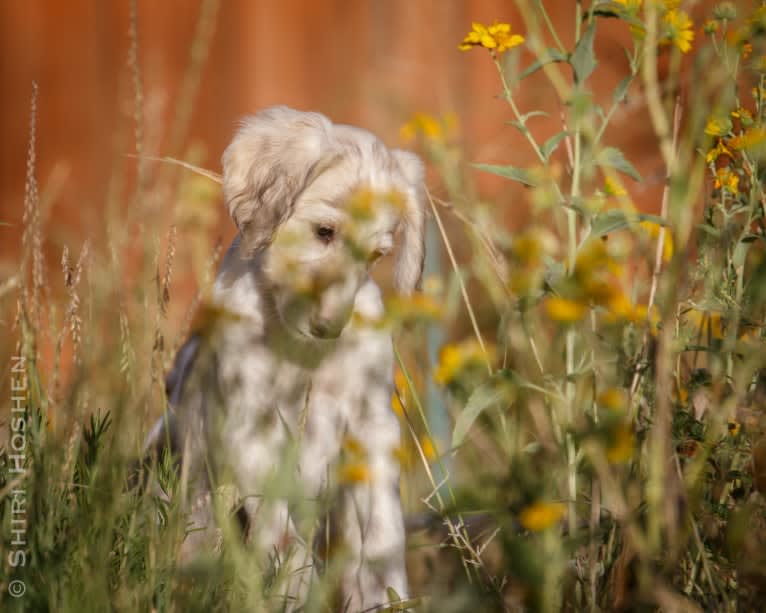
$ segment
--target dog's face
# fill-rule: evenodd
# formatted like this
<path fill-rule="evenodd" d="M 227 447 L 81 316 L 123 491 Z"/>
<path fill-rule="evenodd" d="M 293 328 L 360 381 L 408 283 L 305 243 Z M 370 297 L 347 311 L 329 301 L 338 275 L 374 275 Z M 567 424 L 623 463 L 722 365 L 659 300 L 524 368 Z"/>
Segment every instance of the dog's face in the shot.
<path fill-rule="evenodd" d="M 422 271 L 424 251 L 423 169 L 420 160 L 412 153 L 388 149 L 369 132 L 352 127 L 332 124 L 322 114 L 298 112 L 285 107 L 271 107 L 246 120 L 223 156 L 225 202 L 242 236 L 241 246 L 245 257 L 261 257 L 263 278 L 268 285 L 278 316 L 291 332 L 309 338 L 326 339 L 338 337 L 351 316 L 357 292 L 366 279 L 370 267 L 385 254 L 396 248 L 395 282 L 400 293 L 409 293 L 416 287 Z"/>

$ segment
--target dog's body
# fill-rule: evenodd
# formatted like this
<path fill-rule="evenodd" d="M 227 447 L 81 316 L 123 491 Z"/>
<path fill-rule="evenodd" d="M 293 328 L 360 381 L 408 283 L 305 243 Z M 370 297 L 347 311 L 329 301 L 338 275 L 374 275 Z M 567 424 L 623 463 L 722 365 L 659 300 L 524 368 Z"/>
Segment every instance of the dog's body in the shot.
<path fill-rule="evenodd" d="M 212 293 L 216 313 L 179 353 L 167 383 L 172 412 L 150 433 L 148 447 L 155 449 L 169 442 L 181 457 L 181 473 L 195 529 L 184 542 L 185 557 L 211 545 L 215 527 L 213 510 L 216 487 L 230 481 L 237 487 L 251 540 L 265 557 L 277 557 L 290 578 L 284 594 L 288 610 L 306 598 L 318 535 L 305 529 L 300 502 L 279 483 L 290 479 L 308 501 L 331 495 L 328 507 L 334 549 L 340 544 L 342 609 L 357 611 L 385 604 L 387 586 L 405 596 L 404 529 L 398 489 L 399 468 L 394 453 L 399 443 L 399 425 L 391 409 L 393 354 L 390 336 L 372 323 L 384 314 L 380 291 L 367 273 L 372 262 L 393 248 L 395 235 L 402 237 L 395 270 L 398 289 L 406 294 L 413 289 L 422 271 L 423 241 L 422 165 L 413 154 L 386 149 L 375 137 L 359 129 L 332 124 L 321 115 L 276 107 L 247 120 L 224 155 L 224 199 L 241 232 L 227 253 Z M 350 440 L 359 469 L 344 481 L 338 469 Z"/>

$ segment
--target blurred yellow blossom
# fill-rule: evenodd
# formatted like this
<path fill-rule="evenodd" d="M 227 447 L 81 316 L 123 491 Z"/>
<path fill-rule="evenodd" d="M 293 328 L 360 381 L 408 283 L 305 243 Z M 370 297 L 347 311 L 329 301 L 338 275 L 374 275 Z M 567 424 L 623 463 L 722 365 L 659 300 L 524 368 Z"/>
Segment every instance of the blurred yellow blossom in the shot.
<path fill-rule="evenodd" d="M 469 367 L 484 364 L 488 361 L 492 361 L 492 349 L 488 348 L 484 351 L 476 339 L 470 338 L 458 344 L 447 344 L 441 350 L 438 364 L 434 370 L 433 375 L 434 381 L 443 385 L 454 381 L 462 371 Z"/>
<path fill-rule="evenodd" d="M 397 368 L 394 375 L 394 389 L 391 400 L 392 409 L 399 417 L 403 417 L 405 413 L 405 408 L 402 403 L 403 399 L 406 403 L 407 394 L 409 390 L 409 385 L 405 376 L 401 369 Z"/>
<path fill-rule="evenodd" d="M 683 386 L 679 387 L 676 387 L 673 392 L 673 397 L 674 401 L 683 406 L 687 406 L 689 399 L 689 395 L 688 388 Z"/>
<path fill-rule="evenodd" d="M 339 467 L 338 472 L 339 482 L 347 484 L 351 484 L 365 482 L 370 480 L 370 471 L 366 460 L 367 452 L 364 446 L 360 440 L 350 435 L 345 435 L 342 441 L 342 447 L 344 460 Z"/>
<path fill-rule="evenodd" d="M 715 162 L 720 156 L 725 155 L 731 157 L 732 153 L 727 147 L 724 143 L 723 139 L 717 139 L 718 141 L 715 146 L 708 151 L 706 155 L 706 162 L 709 163 Z"/>
<path fill-rule="evenodd" d="M 665 262 L 669 262 L 672 259 L 674 251 L 674 244 L 672 234 L 667 227 L 665 229 L 663 240 L 662 258 Z M 648 221 L 640 222 L 640 228 L 653 240 L 658 240 L 662 226 L 656 222 Z"/>
<path fill-rule="evenodd" d="M 345 435 L 342 441 L 342 448 L 345 453 L 356 458 L 363 458 L 368 454 L 364 446 L 359 439 L 350 435 Z"/>
<path fill-rule="evenodd" d="M 691 49 L 691 44 L 694 38 L 693 23 L 688 14 L 682 10 L 671 9 L 666 12 L 663 18 L 666 32 L 660 42 L 664 44 L 671 44 L 677 47 L 683 53 L 688 53 Z"/>
<path fill-rule="evenodd" d="M 342 464 L 339 469 L 339 473 L 338 477 L 341 484 L 355 484 L 367 482 L 371 481 L 371 473 L 368 465 L 364 462 L 351 462 Z"/>
<path fill-rule="evenodd" d="M 754 127 L 747 130 L 741 134 L 729 139 L 728 143 L 730 147 L 737 150 L 746 149 L 763 144 L 766 140 L 766 129 L 759 127 Z"/>
<path fill-rule="evenodd" d="M 443 314 L 442 306 L 431 297 L 422 293 L 420 293 L 409 296 L 396 296 L 392 297 L 386 301 L 386 308 L 387 316 L 399 321 L 423 319 L 428 320 L 433 320 L 440 319 Z"/>
<path fill-rule="evenodd" d="M 512 245 L 511 251 L 515 258 L 522 264 L 535 265 L 540 262 L 543 252 L 543 246 L 539 238 L 531 233 L 524 233 L 515 238 Z"/>
<path fill-rule="evenodd" d="M 354 190 L 348 199 L 347 209 L 352 220 L 359 222 L 366 221 L 373 219 L 376 213 L 381 207 L 392 208 L 395 210 L 402 210 L 405 206 L 405 200 L 403 195 L 397 190 L 380 191 L 366 188 Z"/>
<path fill-rule="evenodd" d="M 720 340 L 724 337 L 722 317 L 721 312 L 709 311 L 704 311 L 694 308 L 686 312 L 685 316 L 687 321 L 697 333 L 706 336 L 710 335 L 711 338 Z"/>
<path fill-rule="evenodd" d="M 427 435 L 422 435 L 419 440 L 420 444 L 423 454 L 428 461 L 432 461 L 436 458 L 438 454 L 432 438 Z"/>
<path fill-rule="evenodd" d="M 720 168 L 716 170 L 714 182 L 714 187 L 717 189 L 722 189 L 730 194 L 735 195 L 739 193 L 739 176 L 729 168 Z"/>
<path fill-rule="evenodd" d="M 400 127 L 400 138 L 406 142 L 410 142 L 420 138 L 428 142 L 435 143 L 443 143 L 455 135 L 458 130 L 458 119 L 456 114 L 451 112 L 438 117 L 424 112 L 417 112 L 405 123 Z"/>
<path fill-rule="evenodd" d="M 598 406 L 616 412 L 621 412 L 625 410 L 627 406 L 627 394 L 625 390 L 617 387 L 612 387 L 604 390 L 597 396 L 596 402 Z"/>
<path fill-rule="evenodd" d="M 525 40 L 523 36 L 516 34 L 511 34 L 511 26 L 507 23 L 495 23 L 492 25 L 486 26 L 480 23 L 474 22 L 470 31 L 459 46 L 459 49 L 465 51 L 477 46 L 485 48 L 493 52 L 501 53 L 507 50 L 522 44 Z"/>
<path fill-rule="evenodd" d="M 642 5 L 642 0 L 615 0 L 616 3 L 623 6 L 626 13 L 632 16 L 637 15 Z"/>
<path fill-rule="evenodd" d="M 627 421 L 619 424 L 610 432 L 609 441 L 606 451 L 607 460 L 611 463 L 623 463 L 628 461 L 632 456 L 634 448 L 635 440 L 634 434 L 631 426 Z"/>
<path fill-rule="evenodd" d="M 400 395 L 395 391 L 391 395 L 391 405 L 392 409 L 397 416 L 402 417 L 405 415 L 405 409 L 400 399 Z"/>
<path fill-rule="evenodd" d="M 705 128 L 705 134 L 712 136 L 725 136 L 731 129 L 731 120 L 727 117 L 712 117 L 708 119 Z"/>
<path fill-rule="evenodd" d="M 544 300 L 544 308 L 548 316 L 555 321 L 563 323 L 573 323 L 582 320 L 585 316 L 587 312 L 587 305 L 583 303 L 565 298 L 556 296 L 551 296 Z"/>
<path fill-rule="evenodd" d="M 557 524 L 564 516 L 567 507 L 562 503 L 538 501 L 522 509 L 519 515 L 519 523 L 526 529 L 535 532 L 543 531 Z"/>
<path fill-rule="evenodd" d="M 730 436 L 735 437 L 738 435 L 741 429 L 741 425 L 738 421 L 734 419 L 730 419 L 727 423 L 727 429 Z"/>
<path fill-rule="evenodd" d="M 615 177 L 607 176 L 605 178 L 603 190 L 607 196 L 623 196 L 628 193 L 619 179 Z"/>
<path fill-rule="evenodd" d="M 607 244 L 605 240 L 601 238 L 593 238 L 585 243 L 579 250 L 576 256 L 575 264 L 573 274 L 581 280 L 594 273 L 603 271 L 610 272 L 614 274 L 620 274 L 622 271 L 616 260 L 607 248 Z"/>
<path fill-rule="evenodd" d="M 410 120 L 403 124 L 400 130 L 400 136 L 402 140 L 407 141 L 415 140 L 419 135 L 431 140 L 440 140 L 443 135 L 443 130 L 438 120 L 433 116 L 426 113 L 419 112 L 414 114 Z"/>

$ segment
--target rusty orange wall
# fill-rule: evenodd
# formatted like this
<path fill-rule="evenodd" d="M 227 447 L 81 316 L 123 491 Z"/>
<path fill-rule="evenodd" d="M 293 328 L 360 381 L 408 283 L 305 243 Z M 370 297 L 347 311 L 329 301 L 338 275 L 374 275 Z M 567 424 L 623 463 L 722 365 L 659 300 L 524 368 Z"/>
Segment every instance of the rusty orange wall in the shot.
<path fill-rule="evenodd" d="M 517 27 L 522 21 L 510 2 L 495 0 L 256 0 L 138 0 L 139 57 L 144 90 L 145 148 L 148 153 L 184 155 L 185 147 L 197 141 L 206 144 L 205 166 L 218 170 L 220 154 L 239 116 L 275 102 L 324 112 L 336 120 L 357 123 L 378 133 L 389 143 L 398 145 L 398 126 L 415 110 L 458 113 L 469 159 L 525 166 L 534 161 L 523 138 L 505 122 L 510 118 L 507 107 L 497 97 L 499 87 L 493 66 L 484 52 L 460 53 L 456 46 L 473 21 L 508 20 Z M 4 98 L 0 113 L 0 220 L 14 225 L 0 227 L 0 273 L 11 271 L 20 236 L 29 99 L 33 79 L 40 86 L 38 178 L 43 187 L 54 185 L 55 197 L 47 230 L 53 241 L 80 236 L 100 216 L 115 167 L 132 164 L 123 154 L 133 151 L 133 88 L 128 66 L 129 0 L 31 0 L 0 3 L 0 88 Z M 645 209 L 657 209 L 661 169 L 641 99 L 618 114 L 609 137 L 637 166 L 648 181 L 637 193 Z M 183 149 L 171 152 L 168 131 L 176 116 L 180 88 L 202 10 L 214 15 L 215 30 Z M 623 25 L 607 20 L 597 46 L 600 68 L 594 81 L 597 97 L 607 98 L 627 67 L 621 48 L 630 38 Z M 552 119 L 535 121 L 532 126 L 542 138 L 560 130 L 561 111 L 541 74 L 526 80 L 517 98 L 522 109 L 544 108 Z M 504 211 L 524 210 L 524 192 L 490 180 L 486 185 Z M 551 0 L 546 2 L 560 28 L 572 23 L 574 1 Z M 220 232 L 231 233 L 230 225 L 222 221 Z"/>

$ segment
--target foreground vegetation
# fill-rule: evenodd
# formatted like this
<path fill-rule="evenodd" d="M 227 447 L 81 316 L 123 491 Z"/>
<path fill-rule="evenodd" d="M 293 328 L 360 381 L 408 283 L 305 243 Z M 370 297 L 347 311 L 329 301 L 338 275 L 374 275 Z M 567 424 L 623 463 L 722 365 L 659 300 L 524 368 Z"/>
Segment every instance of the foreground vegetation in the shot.
<path fill-rule="evenodd" d="M 524 23 L 474 24 L 459 48 L 494 62 L 510 120 L 529 144 L 529 167 L 463 163 L 454 118 L 415 114 L 401 134 L 419 148 L 442 179 L 428 196 L 435 231 L 444 240 L 446 273 L 425 278 L 424 294 L 410 301 L 392 300 L 388 313 L 401 361 L 392 406 L 402 420 L 403 493 L 413 525 L 410 563 L 416 611 L 593 610 L 756 611 L 766 597 L 766 237 L 763 166 L 766 155 L 766 7 L 721 2 L 704 23 L 694 23 L 677 0 L 626 0 L 577 4 L 572 48 L 564 47 L 541 3 L 518 0 Z M 35 107 L 33 100 L 22 259 L 17 277 L 0 284 L 6 326 L 2 347 L 8 389 L 28 411 L 8 415 L 8 440 L 0 457 L 0 514 L 4 555 L 0 577 L 2 610 L 268 610 L 268 595 L 280 587 L 263 575 L 233 531 L 225 534 L 222 552 L 179 570 L 173 562 L 187 525 L 181 509 L 129 484 L 128 469 L 151 419 L 164 409 L 163 373 L 187 330 L 171 326 L 171 310 L 187 323 L 206 292 L 219 250 L 208 242 L 206 207 L 217 198 L 211 179 L 185 174 L 179 186 L 186 208 L 177 227 L 159 231 L 141 223 L 159 215 L 160 203 L 180 177 L 173 166 L 150 178 L 142 160 L 125 224 L 122 202 L 108 202 L 104 235 L 80 247 L 77 257 L 64 248 L 61 275 L 44 267 L 40 198 L 35 178 Z M 637 211 L 630 194 L 641 178 L 625 154 L 606 142 L 607 127 L 629 99 L 645 104 L 667 180 L 654 216 Z M 501 212 L 468 196 L 474 174 L 485 171 L 523 185 L 532 214 L 529 226 L 511 233 L 501 228 Z M 619 19 L 630 32 L 626 76 L 607 100 L 595 99 L 592 88 L 600 73 L 593 45 L 606 21 Z M 528 76 L 541 70 L 565 112 L 561 131 L 545 141 L 535 135 L 536 109 L 519 108 L 514 94 Z M 198 298 L 189 310 L 171 300 L 180 232 L 186 236 L 183 262 L 199 279 Z M 472 333 L 440 348 L 438 360 L 429 366 L 424 334 L 464 320 Z M 471 261 L 458 263 L 444 221 L 457 220 L 471 247 Z M 426 415 L 436 396 L 453 418 L 448 438 L 434 431 Z M 152 468 L 167 492 L 178 486 L 169 462 Z M 308 610 L 327 610 L 329 601 L 317 596 Z M 538 59 L 520 66 L 522 47 Z M 658 77 L 658 58 L 669 65 L 668 76 Z M 393 593 L 391 611 L 404 607 Z"/>

